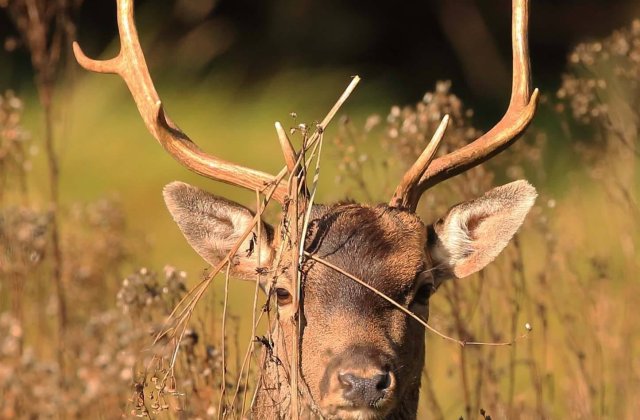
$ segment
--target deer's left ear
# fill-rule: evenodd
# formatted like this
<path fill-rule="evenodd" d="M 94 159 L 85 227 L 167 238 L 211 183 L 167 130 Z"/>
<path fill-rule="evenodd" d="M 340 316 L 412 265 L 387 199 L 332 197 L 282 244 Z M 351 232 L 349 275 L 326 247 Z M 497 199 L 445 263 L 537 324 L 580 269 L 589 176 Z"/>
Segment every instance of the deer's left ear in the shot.
<path fill-rule="evenodd" d="M 196 252 L 212 265 L 217 265 L 226 258 L 245 232 L 253 225 L 254 214 L 246 208 L 236 203 L 214 195 L 193 186 L 180 182 L 172 182 L 164 188 L 163 193 L 167 207 L 186 239 Z M 258 243 L 258 227 L 254 225 L 252 232 L 244 240 L 231 260 L 231 274 L 242 279 L 255 280 L 258 270 L 269 268 L 274 258 L 273 239 L 273 228 L 260 220 L 261 228 L 260 243 Z"/>
<path fill-rule="evenodd" d="M 533 204 L 537 195 L 535 188 L 526 181 L 520 180 L 492 189 L 483 196 L 474 200 L 462 203 L 452 207 L 446 215 L 431 226 L 429 230 L 428 247 L 434 266 L 437 280 L 441 281 L 448 277 L 462 278 L 477 272 L 493 261 L 504 248 L 520 226 Z"/>

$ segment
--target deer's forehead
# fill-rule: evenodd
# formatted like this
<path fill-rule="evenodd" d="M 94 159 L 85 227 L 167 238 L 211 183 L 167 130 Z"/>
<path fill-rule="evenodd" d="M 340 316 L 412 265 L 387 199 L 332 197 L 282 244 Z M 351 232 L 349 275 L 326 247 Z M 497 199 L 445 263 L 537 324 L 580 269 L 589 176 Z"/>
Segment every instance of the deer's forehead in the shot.
<path fill-rule="evenodd" d="M 425 264 L 425 255 L 426 229 L 418 217 L 413 214 L 384 206 L 372 207 L 354 204 L 337 206 L 327 211 L 312 224 L 309 239 L 306 244 L 307 250 L 337 266 L 371 285 L 385 294 L 395 295 L 412 286 L 416 274 Z M 364 288 L 354 281 L 330 268 L 314 264 L 307 277 L 307 293 L 317 293 L 338 298 L 337 294 L 353 298 L 363 295 Z"/>

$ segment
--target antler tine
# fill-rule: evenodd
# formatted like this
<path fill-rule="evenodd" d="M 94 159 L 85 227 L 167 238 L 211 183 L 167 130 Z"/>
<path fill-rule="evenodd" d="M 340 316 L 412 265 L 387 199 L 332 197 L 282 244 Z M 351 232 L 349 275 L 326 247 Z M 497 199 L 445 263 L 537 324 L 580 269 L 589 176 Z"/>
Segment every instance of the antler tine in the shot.
<path fill-rule="evenodd" d="M 473 142 L 455 151 L 434 160 L 424 172 L 416 188 L 417 192 L 414 197 L 407 200 L 410 208 L 415 209 L 421 196 L 424 191 L 445 180 L 461 173 L 491 158 L 511 145 L 522 133 L 532 120 L 537 106 L 539 92 L 536 88 L 531 94 L 530 65 L 528 43 L 528 32 L 529 0 L 512 0 L 512 39 L 513 61 L 512 92 L 508 108 L 504 116 L 493 128 Z"/>
<path fill-rule="evenodd" d="M 172 157 L 192 171 L 209 178 L 249 189 L 262 191 L 270 187 L 275 188 L 272 198 L 284 204 L 287 194 L 287 186 L 282 184 L 276 185 L 276 176 L 228 162 L 204 152 L 166 116 L 160 99 L 152 82 L 137 34 L 133 12 L 133 0 L 117 0 L 118 27 L 121 44 L 120 52 L 115 58 L 107 60 L 94 60 L 84 54 L 78 43 L 72 44 L 76 59 L 83 68 L 98 73 L 114 73 L 119 75 L 126 83 L 148 130 Z"/>
<path fill-rule="evenodd" d="M 445 115 L 432 137 L 432 138 L 420 156 L 412 166 L 405 174 L 401 182 L 396 189 L 394 194 L 389 204 L 391 207 L 410 208 L 415 201 L 416 205 L 419 198 L 419 192 L 417 188 L 420 179 L 435 156 L 443 138 L 450 119 L 449 115 Z"/>

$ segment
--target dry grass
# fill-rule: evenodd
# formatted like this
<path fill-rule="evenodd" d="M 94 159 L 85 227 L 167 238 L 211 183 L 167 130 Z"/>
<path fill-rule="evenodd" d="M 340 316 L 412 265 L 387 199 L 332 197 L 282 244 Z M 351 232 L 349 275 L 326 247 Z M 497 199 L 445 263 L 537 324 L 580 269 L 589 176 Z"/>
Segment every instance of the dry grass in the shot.
<path fill-rule="evenodd" d="M 527 135 L 498 159 L 438 186 L 424 198 L 419 211 L 426 221 L 444 212 L 453 203 L 476 196 L 505 180 L 528 177 L 542 193 L 523 230 L 495 264 L 472 278 L 443 286 L 431 301 L 431 326 L 464 342 L 509 342 L 523 333 L 525 322 L 534 326 L 530 336 L 509 347 L 483 346 L 465 347 L 428 335 L 428 368 L 424 371 L 421 415 L 440 418 L 481 416 L 495 418 L 633 418 L 640 407 L 639 327 L 633 297 L 640 295 L 637 243 L 640 235 L 638 200 L 637 145 L 640 54 L 640 24 L 636 23 L 603 41 L 579 46 L 570 58 L 571 66 L 556 97 L 547 97 L 540 115 L 546 124 L 532 126 Z M 246 317 L 252 318 L 251 339 L 242 344 L 238 321 L 226 312 L 227 295 L 203 294 L 216 273 L 226 271 L 225 262 L 205 275 L 190 293 L 186 273 L 167 266 L 161 274 L 141 268 L 128 275 L 148 245 L 129 229 L 116 201 L 106 199 L 62 209 L 63 284 L 71 302 L 64 345 L 67 375 L 61 375 L 55 352 L 57 301 L 51 278 L 53 266 L 50 238 L 51 212 L 30 202 L 25 180 L 28 176 L 30 140 L 20 122 L 21 102 L 7 92 L 0 106 L 0 417 L 105 417 L 242 417 L 250 405 L 261 368 L 257 353 L 274 345 L 265 327 L 276 317 L 269 297 L 265 303 L 253 294 Z M 444 81 L 414 107 L 394 107 L 386 117 L 371 117 L 361 129 L 344 119 L 334 146 L 341 159 L 339 184 L 354 197 L 374 201 L 389 199 L 396 175 L 418 157 L 445 113 L 451 115 L 451 123 L 441 148 L 442 154 L 477 137 L 479 130 L 473 125 L 472 114 Z M 298 162 L 303 176 L 313 177 L 311 192 L 314 200 L 319 165 L 312 160 L 314 148 L 318 157 L 327 121 L 318 126 L 299 125 L 296 133 L 310 153 Z M 284 227 L 289 249 L 301 254 L 291 221 Z M 291 208 L 304 233 L 305 215 L 294 201 Z M 258 216 L 265 209 L 268 199 L 255 198 Z M 296 175 L 287 178 L 293 191 L 302 183 Z M 382 145 L 386 154 L 370 153 Z M 560 147 L 569 158 L 557 158 Z"/>

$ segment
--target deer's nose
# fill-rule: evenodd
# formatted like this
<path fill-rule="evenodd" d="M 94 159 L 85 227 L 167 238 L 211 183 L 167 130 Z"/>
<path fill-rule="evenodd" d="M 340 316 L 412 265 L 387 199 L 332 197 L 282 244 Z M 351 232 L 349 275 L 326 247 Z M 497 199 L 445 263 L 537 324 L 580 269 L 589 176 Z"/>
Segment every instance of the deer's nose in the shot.
<path fill-rule="evenodd" d="M 338 378 L 343 389 L 343 397 L 357 406 L 364 407 L 372 407 L 385 396 L 386 392 L 391 386 L 393 381 L 391 372 L 387 371 L 372 374 L 366 377 L 360 376 L 350 372 L 340 373 Z"/>

